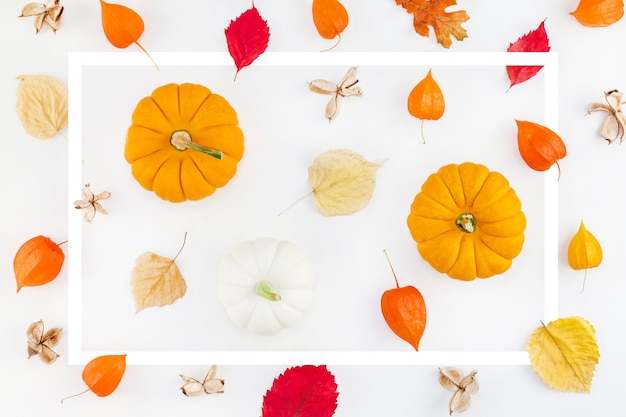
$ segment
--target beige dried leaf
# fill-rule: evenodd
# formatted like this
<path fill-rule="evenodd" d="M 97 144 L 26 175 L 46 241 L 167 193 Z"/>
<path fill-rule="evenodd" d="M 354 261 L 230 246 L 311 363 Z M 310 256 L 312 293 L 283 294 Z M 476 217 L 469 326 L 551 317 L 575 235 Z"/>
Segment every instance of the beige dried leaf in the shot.
<path fill-rule="evenodd" d="M 139 256 L 136 261 L 136 265 L 132 271 L 131 276 L 131 287 L 135 302 L 137 312 L 149 307 L 160 307 L 171 304 L 185 295 L 187 287 L 186 283 L 179 270 L 175 262 L 178 255 L 184 246 L 185 242 L 183 244 L 177 255 L 172 259 L 166 258 L 151 252 L 146 252 Z"/>
<path fill-rule="evenodd" d="M 16 111 L 27 133 L 39 139 L 48 139 L 54 137 L 68 122 L 68 92 L 66 87 L 60 82 L 52 77 L 45 75 L 21 75 L 16 78 L 20 81 L 17 91 L 17 98 Z"/>
<path fill-rule="evenodd" d="M 360 87 L 353 87 L 358 83 L 357 74 L 357 67 L 351 67 L 345 75 L 339 84 L 335 84 L 329 81 L 322 79 L 316 79 L 308 83 L 310 91 L 320 94 L 333 94 L 326 106 L 325 114 L 329 122 L 335 119 L 339 113 L 341 106 L 341 100 L 343 97 L 358 96 L 362 96 L 362 91 Z"/>
<path fill-rule="evenodd" d="M 61 24 L 61 18 L 64 8 L 64 7 L 59 4 L 61 0 L 48 0 L 46 4 L 36 3 L 28 3 L 23 8 L 20 17 L 26 17 L 35 16 L 34 25 L 36 29 L 36 33 L 39 33 L 44 23 L 48 24 L 55 33 L 59 28 Z"/>
<path fill-rule="evenodd" d="M 180 376 L 184 383 L 180 388 L 183 394 L 189 397 L 199 396 L 203 394 L 219 394 L 224 393 L 224 380 L 219 378 L 215 378 L 216 372 L 216 365 L 212 365 L 207 373 L 203 382 L 201 382 L 193 378 L 188 377 L 181 374 Z"/>
<path fill-rule="evenodd" d="M 439 368 L 439 373 L 438 378 L 441 386 L 454 393 L 449 402 L 449 412 L 451 416 L 453 412 L 459 413 L 467 410 L 471 403 L 471 396 L 479 391 L 479 384 L 475 377 L 477 370 L 471 371 L 466 377 L 461 369 L 452 367 Z"/>
<path fill-rule="evenodd" d="M 370 162 L 358 154 L 349 150 L 340 149 L 328 151 L 318 156 L 309 168 L 309 180 L 317 208 L 322 214 L 327 216 L 350 215 L 364 208 L 370 201 L 375 187 L 377 170 L 386 162 L 376 163 Z"/>
<path fill-rule="evenodd" d="M 613 90 L 604 93 L 607 104 L 599 103 L 592 103 L 589 107 L 587 114 L 590 114 L 596 111 L 606 111 L 608 114 L 600 130 L 600 134 L 610 144 L 619 138 L 620 144 L 623 142 L 626 131 L 626 116 L 622 111 L 621 105 L 626 103 L 623 99 L 623 93 L 617 90 Z"/>
<path fill-rule="evenodd" d="M 29 359 L 37 354 L 44 363 L 49 364 L 54 363 L 59 356 L 52 348 L 58 344 L 62 334 L 62 329 L 58 328 L 52 328 L 45 332 L 44 331 L 44 325 L 42 320 L 31 323 L 27 329 L 27 350 Z"/>
<path fill-rule="evenodd" d="M 91 191 L 89 182 L 84 185 L 82 192 L 83 199 L 74 201 L 75 208 L 84 210 L 84 221 L 91 222 L 97 212 L 104 214 L 108 214 L 99 201 L 109 198 L 112 194 L 110 192 L 106 191 L 96 194 Z"/>

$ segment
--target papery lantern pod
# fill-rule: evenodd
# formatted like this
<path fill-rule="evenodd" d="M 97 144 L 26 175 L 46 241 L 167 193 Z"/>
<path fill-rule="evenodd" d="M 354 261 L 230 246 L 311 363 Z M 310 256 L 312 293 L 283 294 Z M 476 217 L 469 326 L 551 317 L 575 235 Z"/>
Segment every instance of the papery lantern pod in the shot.
<path fill-rule="evenodd" d="M 559 170 L 560 177 L 560 167 L 557 160 L 564 158 L 567 154 L 566 148 L 565 144 L 558 134 L 544 126 L 533 122 L 516 120 L 518 131 L 517 137 L 519 150 L 522 157 L 529 167 L 538 171 L 547 171 L 555 162 Z"/>
<path fill-rule="evenodd" d="M 43 285 L 55 279 L 58 275 L 63 265 L 65 256 L 59 245 L 66 242 L 58 244 L 52 241 L 50 238 L 41 235 L 33 238 L 24 243 L 18 250 L 14 258 L 14 270 L 18 293 L 25 286 L 38 286 Z"/>
<path fill-rule="evenodd" d="M 578 5 L 576 10 L 570 13 L 580 23 L 584 26 L 593 27 L 605 27 L 617 22 L 624 16 L 624 0 L 581 0 Z"/>

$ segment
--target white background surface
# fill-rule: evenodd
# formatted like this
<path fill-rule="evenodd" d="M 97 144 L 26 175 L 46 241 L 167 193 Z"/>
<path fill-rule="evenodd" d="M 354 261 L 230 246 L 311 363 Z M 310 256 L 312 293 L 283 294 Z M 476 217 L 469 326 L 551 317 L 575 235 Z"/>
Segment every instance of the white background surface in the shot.
<path fill-rule="evenodd" d="M 326 99 L 298 86 L 313 78 L 340 79 L 347 68 L 302 68 L 301 74 L 287 73 L 277 76 L 267 67 L 245 67 L 233 85 L 231 70 L 178 72 L 164 67 L 159 74 L 151 68 L 97 68 L 89 73 L 92 105 L 104 110 L 84 128 L 96 138 L 109 129 L 117 145 L 105 151 L 117 154 L 135 102 L 163 82 L 199 81 L 228 97 L 239 112 L 246 137 L 246 155 L 234 182 L 219 192 L 233 204 L 251 204 L 240 199 L 260 171 L 266 176 L 268 196 L 257 209 L 271 217 L 307 191 L 306 169 L 317 153 L 337 147 L 349 147 L 374 161 L 391 158 L 381 170 L 375 196 L 366 210 L 349 218 L 327 219 L 316 213 L 312 201 L 306 199 L 279 218 L 259 226 L 252 213 L 244 216 L 241 226 L 225 229 L 218 241 L 191 235 L 184 253 L 189 280 L 240 241 L 266 234 L 297 241 L 320 268 L 315 307 L 302 324 L 314 329 L 307 337 L 294 329 L 295 350 L 310 342 L 317 348 L 404 351 L 408 345 L 391 335 L 378 314 L 378 296 L 393 283 L 380 249 L 386 246 L 401 280 L 433 294 L 428 313 L 442 322 L 430 321 L 421 349 L 482 349 L 484 343 L 496 350 L 522 350 L 526 339 L 541 317 L 542 294 L 532 270 L 543 250 L 535 245 L 537 231 L 529 226 L 527 244 L 508 275 L 463 287 L 432 272 L 419 258 L 403 226 L 410 202 L 424 179 L 447 159 L 458 163 L 465 154 L 508 175 L 532 219 L 538 174 L 524 166 L 516 152 L 514 118 L 533 120 L 542 117 L 542 74 L 504 94 L 508 84 L 504 68 L 461 71 L 444 68 L 432 70 L 446 95 L 448 105 L 443 119 L 426 123 L 427 146 L 418 144 L 418 122 L 402 112 L 406 92 L 425 75 L 427 68 L 399 69 L 403 76 L 361 68 L 364 97 L 347 100 L 339 118 L 329 126 L 322 116 Z M 581 315 L 595 325 L 602 355 L 591 394 L 563 394 L 546 387 L 528 366 L 478 366 L 481 389 L 467 415 L 510 416 L 561 414 L 575 416 L 607 414 L 621 410 L 613 395 L 626 369 L 624 350 L 623 265 L 620 261 L 624 221 L 620 215 L 623 148 L 607 145 L 597 134 L 602 115 L 583 116 L 589 103 L 603 101 L 603 92 L 615 88 L 625 90 L 623 38 L 626 32 L 623 20 L 610 28 L 585 29 L 569 15 L 577 2 L 459 2 L 472 18 L 465 25 L 470 37 L 445 50 L 432 39 L 417 36 L 411 26 L 412 18 L 392 2 L 343 1 L 352 20 L 337 51 L 475 51 L 499 52 L 545 19 L 552 50 L 559 53 L 559 132 L 568 148 L 559 185 L 559 316 Z M 67 326 L 67 270 L 45 287 L 24 289 L 16 296 L 11 261 L 20 244 L 39 233 L 61 242 L 67 237 L 67 208 L 81 190 L 67 190 L 67 141 L 62 136 L 43 142 L 25 135 L 15 112 L 16 75 L 46 73 L 67 83 L 67 53 L 71 51 L 113 51 L 101 32 L 98 2 L 66 1 L 63 27 L 54 36 L 47 27 L 36 37 L 30 20 L 16 18 L 23 4 L 11 1 L 0 4 L 5 57 L 2 68 L 0 109 L 6 132 L 0 144 L 3 195 L 0 262 L 0 302 L 3 307 L 1 365 L 3 373 L 0 409 L 10 415 L 89 415 L 208 412 L 218 415 L 260 415 L 263 393 L 286 366 L 219 366 L 218 375 L 227 380 L 226 395 L 188 400 L 178 392 L 178 372 L 201 378 L 209 366 L 130 366 L 117 392 L 105 399 L 89 394 L 61 405 L 60 398 L 84 389 L 80 366 L 68 366 L 65 355 L 50 367 L 26 358 L 25 328 L 40 317 L 49 326 Z M 436 383 L 436 366 L 359 367 L 332 365 L 340 390 L 337 416 L 396 415 L 446 415 L 448 393 Z M 248 1 L 208 2 L 181 1 L 167 7 L 139 1 L 127 2 L 147 23 L 140 43 L 150 51 L 226 51 L 223 28 L 250 5 Z M 167 237 L 139 236 L 137 242 L 112 230 L 139 206 L 119 198 L 137 186 L 122 164 L 105 179 L 95 162 L 84 166 L 94 172 L 94 188 L 105 187 L 114 193 L 106 207 L 112 214 L 96 218 L 92 226 L 114 250 L 128 248 L 128 253 L 102 256 L 99 261 L 128 272 L 136 255 L 147 249 L 164 255 L 176 253 L 186 224 L 166 229 Z M 256 6 L 269 23 L 272 35 L 268 52 L 315 52 L 330 45 L 317 35 L 311 21 L 308 1 L 258 1 Z M 132 349 L 137 342 L 131 326 L 155 326 L 155 311 L 136 316 L 116 334 L 112 328 L 133 306 L 125 292 L 117 311 L 97 314 L 97 307 L 85 314 L 93 323 L 85 343 Z M 579 294 L 583 273 L 570 270 L 566 261 L 567 244 L 582 218 L 603 245 L 605 257 L 602 266 L 589 272 L 585 292 Z M 390 224 L 360 235 L 357 246 L 325 245 L 326 232 L 363 230 L 357 226 L 382 218 Z M 215 299 L 207 301 L 193 327 L 216 326 L 215 338 L 229 327 Z M 261 144 L 268 141 L 292 157 L 279 159 L 289 174 L 263 169 L 264 160 L 277 157 Z M 166 327 L 158 347 L 180 349 L 175 327 Z M 326 340 L 315 338 L 324 322 L 332 318 L 334 324 Z M 229 347 L 230 336 L 256 343 L 234 329 L 222 346 Z M 269 107 L 280 125 L 269 123 L 263 113 Z M 199 259 L 192 255 L 204 247 L 211 258 Z M 135 188 L 137 200 L 157 201 Z M 209 338 L 202 330 L 197 336 L 204 349 Z M 191 294 L 180 302 L 201 305 Z M 277 105 L 256 109 L 254 100 Z M 344 330 L 355 328 L 355 339 L 346 338 Z M 245 101 L 244 89 L 260 92 Z M 66 354 L 65 338 L 57 350 Z M 345 295 L 362 294 L 348 303 Z M 140 83 L 128 82 L 140 72 Z M 338 261 L 328 265 L 330 253 Z M 210 295 L 210 283 L 201 291 Z"/>

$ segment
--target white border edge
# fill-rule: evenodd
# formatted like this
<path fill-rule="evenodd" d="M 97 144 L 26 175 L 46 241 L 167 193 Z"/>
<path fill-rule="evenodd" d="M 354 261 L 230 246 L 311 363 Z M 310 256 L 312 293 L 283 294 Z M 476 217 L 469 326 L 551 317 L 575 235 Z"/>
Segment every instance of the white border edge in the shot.
<path fill-rule="evenodd" d="M 127 363 L 131 365 L 190 365 L 202 363 L 244 365 L 258 365 L 312 363 L 335 365 L 436 365 L 441 364 L 474 365 L 530 365 L 527 351 L 509 352 L 343 352 L 282 352 L 145 352 L 135 351 L 127 353 Z M 554 131 L 558 131 L 558 55 L 554 53 L 510 53 L 506 52 L 454 53 L 371 53 L 268 53 L 259 57 L 252 65 L 296 65 L 300 66 L 331 65 L 350 65 L 395 66 L 401 65 L 436 66 L 476 66 L 543 65 L 545 73 L 545 124 Z M 153 66 L 152 62 L 143 53 L 127 52 L 97 53 L 87 52 L 82 53 L 72 52 L 68 54 L 69 121 L 68 126 L 68 190 L 82 189 L 82 171 L 80 162 L 82 153 L 81 139 L 82 123 L 82 67 L 87 66 Z M 81 284 L 80 279 L 82 252 L 81 242 L 82 218 L 68 205 L 68 346 L 68 364 L 82 365 L 98 356 L 114 354 L 110 352 L 82 352 Z M 545 275 L 544 296 L 544 319 L 549 322 L 558 316 L 558 195 L 557 171 L 554 167 L 545 173 L 544 202 Z M 159 66 L 177 65 L 232 65 L 232 58 L 226 53 L 196 53 L 162 52 L 151 54 Z"/>

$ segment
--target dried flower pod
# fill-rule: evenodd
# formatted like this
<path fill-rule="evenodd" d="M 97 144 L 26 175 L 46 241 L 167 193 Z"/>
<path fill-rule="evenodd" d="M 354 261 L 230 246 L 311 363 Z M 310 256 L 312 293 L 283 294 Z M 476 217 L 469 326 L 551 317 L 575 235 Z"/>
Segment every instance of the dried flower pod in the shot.
<path fill-rule="evenodd" d="M 48 24 L 54 32 L 59 29 L 61 22 L 61 18 L 64 8 L 65 7 L 59 5 L 60 0 L 48 0 L 46 4 L 36 3 L 28 3 L 23 8 L 20 17 L 26 17 L 35 16 L 34 25 L 36 29 L 36 33 L 39 33 L 44 23 Z"/>
<path fill-rule="evenodd" d="M 626 101 L 622 101 L 623 97 L 623 93 L 617 90 L 612 90 L 604 93 L 607 104 L 599 103 L 592 103 L 589 107 L 587 115 L 597 111 L 604 111 L 608 113 L 607 117 L 604 122 L 600 130 L 600 134 L 610 144 L 619 138 L 621 144 L 626 133 L 626 117 L 622 111 L 621 105 L 626 103 Z"/>
<path fill-rule="evenodd" d="M 439 368 L 439 373 L 438 377 L 440 385 L 446 389 L 454 392 L 449 403 L 449 412 L 451 416 L 453 412 L 459 413 L 467 410 L 471 403 L 471 396 L 479 391 L 479 385 L 475 376 L 478 372 L 475 370 L 471 371 L 468 375 L 464 376 L 464 372 L 458 368 L 450 367 Z"/>
<path fill-rule="evenodd" d="M 327 104 L 325 114 L 329 122 L 335 119 L 339 113 L 340 110 L 341 98 L 353 96 L 362 96 L 362 91 L 360 87 L 353 87 L 358 83 L 357 74 L 357 67 L 351 67 L 338 85 L 326 80 L 318 79 L 309 82 L 309 87 L 310 91 L 320 94 L 331 94 L 333 95 Z"/>
<path fill-rule="evenodd" d="M 188 377 L 181 374 L 180 376 L 184 383 L 184 384 L 180 389 L 185 396 L 192 397 L 199 396 L 203 394 L 219 394 L 224 393 L 224 380 L 219 378 L 215 378 L 216 372 L 216 365 L 212 365 L 209 370 L 203 382 L 201 382 L 193 378 Z"/>
<path fill-rule="evenodd" d="M 102 206 L 99 200 L 103 200 L 108 198 L 111 196 L 111 192 L 106 191 L 96 194 L 93 193 L 90 189 L 90 184 L 86 183 L 83 188 L 82 193 L 83 199 L 74 201 L 75 209 L 84 209 L 84 220 L 88 222 L 92 221 L 96 213 L 107 214 L 107 212 Z"/>
<path fill-rule="evenodd" d="M 45 332 L 44 331 L 44 325 L 42 320 L 30 324 L 27 330 L 27 350 L 29 359 L 37 354 L 42 361 L 47 364 L 53 364 L 60 355 L 51 348 L 57 345 L 62 335 L 62 329 L 58 328 L 52 328 Z"/>

